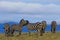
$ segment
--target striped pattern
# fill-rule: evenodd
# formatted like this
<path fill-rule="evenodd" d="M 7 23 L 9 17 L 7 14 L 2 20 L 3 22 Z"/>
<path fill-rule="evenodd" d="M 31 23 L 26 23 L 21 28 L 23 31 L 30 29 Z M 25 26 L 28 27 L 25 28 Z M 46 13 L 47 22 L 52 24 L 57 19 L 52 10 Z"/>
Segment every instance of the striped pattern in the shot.
<path fill-rule="evenodd" d="M 38 29 L 39 30 L 41 34 L 39 35 L 42 35 L 42 23 L 38 22 L 34 23 L 28 23 L 27 26 L 29 34 L 30 36 L 30 30 L 37 30 L 38 33 Z"/>
<path fill-rule="evenodd" d="M 42 24 L 43 29 L 43 33 L 45 33 L 46 23 L 47 25 L 46 21 L 42 21 L 43 26 Z"/>

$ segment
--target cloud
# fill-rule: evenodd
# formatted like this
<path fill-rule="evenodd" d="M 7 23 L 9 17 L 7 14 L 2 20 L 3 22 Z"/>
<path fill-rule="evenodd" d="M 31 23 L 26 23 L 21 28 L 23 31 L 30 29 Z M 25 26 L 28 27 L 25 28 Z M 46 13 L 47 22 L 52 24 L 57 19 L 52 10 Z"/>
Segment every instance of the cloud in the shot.
<path fill-rule="evenodd" d="M 10 2 L 4 1 L 0 1 L 0 12 L 4 12 L 2 11 L 7 12 L 15 12 L 20 13 L 20 12 L 33 13 L 41 13 L 39 12 L 46 13 L 50 13 L 48 12 L 53 13 L 60 13 L 60 5 L 52 4 L 48 4 L 46 5 L 42 4 L 30 3 L 18 2 Z"/>
<path fill-rule="evenodd" d="M 28 2 L 38 2 L 36 3 L 41 2 L 43 2 L 41 3 L 46 2 L 51 2 L 49 3 L 54 2 L 60 2 L 60 0 L 0 0 L 1 1 L 11 1 L 16 2 L 17 1 Z"/>
<path fill-rule="evenodd" d="M 45 4 L 47 5 L 41 4 L 31 3 L 17 2 L 12 2 L 4 1 L 0 1 L 0 22 L 4 22 L 13 21 L 18 22 L 23 18 L 30 21 L 31 22 L 35 22 L 45 20 L 49 23 L 54 20 L 56 20 L 59 24 L 60 11 L 60 5 L 52 4 Z"/>

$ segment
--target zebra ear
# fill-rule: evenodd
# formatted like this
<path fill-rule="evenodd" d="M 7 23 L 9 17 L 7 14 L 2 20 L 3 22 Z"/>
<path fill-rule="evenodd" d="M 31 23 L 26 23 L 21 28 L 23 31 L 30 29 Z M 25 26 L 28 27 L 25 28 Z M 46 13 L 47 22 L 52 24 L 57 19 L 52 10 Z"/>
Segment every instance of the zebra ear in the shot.
<path fill-rule="evenodd" d="M 27 21 L 26 19 L 28 25 L 29 22 L 28 19 Z"/>

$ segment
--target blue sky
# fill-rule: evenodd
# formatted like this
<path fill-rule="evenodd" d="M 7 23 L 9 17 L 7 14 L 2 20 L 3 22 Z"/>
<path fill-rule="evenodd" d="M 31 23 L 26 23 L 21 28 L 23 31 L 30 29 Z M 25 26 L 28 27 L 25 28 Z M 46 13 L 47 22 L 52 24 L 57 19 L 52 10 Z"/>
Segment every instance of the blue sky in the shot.
<path fill-rule="evenodd" d="M 41 22 L 42 20 L 46 20 L 48 22 L 46 23 L 51 23 L 51 21 L 56 20 L 59 25 L 60 21 L 60 0 L 0 0 L 0 20 L 1 24 L 3 22 L 8 22 L 13 21 L 14 22 L 18 22 L 23 18 L 30 21 L 31 22 L 37 22 L 37 21 Z"/>

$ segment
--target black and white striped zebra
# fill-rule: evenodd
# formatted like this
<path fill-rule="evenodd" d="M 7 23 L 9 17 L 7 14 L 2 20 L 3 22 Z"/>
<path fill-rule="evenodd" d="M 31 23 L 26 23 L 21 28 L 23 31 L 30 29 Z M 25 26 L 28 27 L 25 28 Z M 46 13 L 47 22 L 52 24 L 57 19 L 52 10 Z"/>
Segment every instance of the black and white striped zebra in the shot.
<path fill-rule="evenodd" d="M 37 30 L 37 32 L 40 32 L 40 35 L 42 36 L 42 29 L 44 29 L 42 28 L 42 23 L 41 22 L 36 22 L 36 23 L 29 23 L 26 25 L 28 29 L 28 32 L 29 32 L 29 36 L 31 32 L 30 32 L 30 30 Z M 39 30 L 39 31 L 38 31 Z"/>

